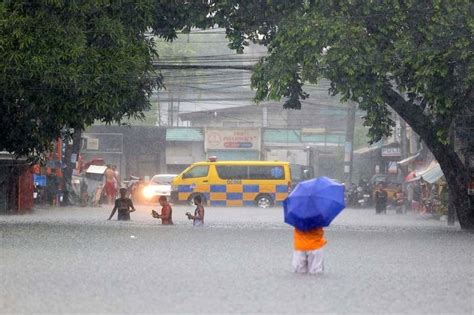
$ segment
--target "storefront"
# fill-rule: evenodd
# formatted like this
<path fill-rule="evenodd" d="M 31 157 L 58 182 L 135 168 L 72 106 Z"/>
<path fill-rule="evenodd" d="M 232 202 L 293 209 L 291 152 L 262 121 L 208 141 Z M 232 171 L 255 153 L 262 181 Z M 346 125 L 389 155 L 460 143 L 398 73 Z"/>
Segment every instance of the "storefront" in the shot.
<path fill-rule="evenodd" d="M 0 152 L 0 214 L 13 213 L 20 213 L 31 210 L 33 207 L 33 194 L 34 190 L 33 181 L 33 174 L 30 167 L 25 160 L 20 160 L 8 153 Z"/>
<path fill-rule="evenodd" d="M 200 128 L 168 128 L 166 132 L 166 161 L 167 173 L 172 174 L 179 174 L 192 163 L 206 160 L 206 156 L 204 152 L 204 139 L 203 130 Z"/>

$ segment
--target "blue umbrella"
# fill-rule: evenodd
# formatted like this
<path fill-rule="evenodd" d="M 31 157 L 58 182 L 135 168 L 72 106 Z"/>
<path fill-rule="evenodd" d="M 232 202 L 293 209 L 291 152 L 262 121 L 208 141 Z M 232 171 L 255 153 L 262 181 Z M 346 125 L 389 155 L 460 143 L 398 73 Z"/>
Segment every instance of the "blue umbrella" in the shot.
<path fill-rule="evenodd" d="M 301 182 L 296 187 L 284 201 L 284 221 L 302 231 L 307 231 L 319 227 L 327 227 L 335 217 L 345 208 L 344 193 L 344 186 L 326 177 L 319 178 Z"/>

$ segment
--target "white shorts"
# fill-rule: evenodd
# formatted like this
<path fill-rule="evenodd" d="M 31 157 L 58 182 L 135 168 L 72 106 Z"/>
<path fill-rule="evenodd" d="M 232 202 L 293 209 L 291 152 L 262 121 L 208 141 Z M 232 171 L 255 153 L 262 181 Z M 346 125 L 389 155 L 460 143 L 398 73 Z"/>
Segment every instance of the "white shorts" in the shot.
<path fill-rule="evenodd" d="M 323 249 L 317 249 L 319 250 L 305 251 L 299 251 L 295 250 L 293 253 L 293 257 L 292 262 L 293 272 L 298 273 L 320 274 L 324 272 Z"/>

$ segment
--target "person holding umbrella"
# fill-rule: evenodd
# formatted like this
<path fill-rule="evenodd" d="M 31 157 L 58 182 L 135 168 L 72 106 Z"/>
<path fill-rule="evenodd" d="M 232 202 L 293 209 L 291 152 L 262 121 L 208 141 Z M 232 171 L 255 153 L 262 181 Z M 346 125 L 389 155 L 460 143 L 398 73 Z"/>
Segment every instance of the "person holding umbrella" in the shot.
<path fill-rule="evenodd" d="M 322 274 L 324 270 L 323 247 L 327 243 L 324 237 L 324 231 L 322 227 L 318 227 L 308 231 L 302 231 L 295 228 L 294 231 L 294 250 L 292 262 L 293 271 L 296 273 Z"/>
<path fill-rule="evenodd" d="M 300 273 L 321 274 L 324 270 L 323 248 L 327 243 L 324 237 L 324 232 L 323 228 L 328 226 L 337 215 L 345 208 L 344 191 L 344 186 L 326 177 L 319 178 L 310 180 L 299 183 L 284 202 L 284 221 L 294 227 L 294 249 L 292 262 L 293 272 Z"/>

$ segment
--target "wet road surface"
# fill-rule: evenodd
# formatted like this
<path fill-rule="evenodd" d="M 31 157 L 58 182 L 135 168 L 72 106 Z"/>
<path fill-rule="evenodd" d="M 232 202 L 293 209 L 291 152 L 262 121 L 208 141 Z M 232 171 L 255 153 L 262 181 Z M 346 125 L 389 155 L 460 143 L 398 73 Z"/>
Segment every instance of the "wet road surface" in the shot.
<path fill-rule="evenodd" d="M 1 244 L 0 251 L 1 284 L 0 291 L 0 313 L 105 313 L 155 313 L 159 312 L 190 313 L 246 313 L 250 312 L 281 313 L 449 313 L 472 314 L 474 309 L 474 234 L 461 231 L 458 226 L 448 228 L 445 223 L 410 214 L 400 215 L 390 212 L 386 215 L 375 215 L 373 210 L 345 210 L 327 230 L 328 244 L 325 248 L 326 273 L 322 276 L 304 276 L 291 273 L 292 229 L 282 223 L 282 209 L 230 208 L 207 208 L 205 228 L 193 228 L 184 215 L 189 207 L 174 207 L 175 226 L 162 226 L 150 214 L 152 206 L 140 206 L 130 222 L 106 221 L 111 208 L 75 208 L 41 209 L 29 215 L 0 217 Z"/>

